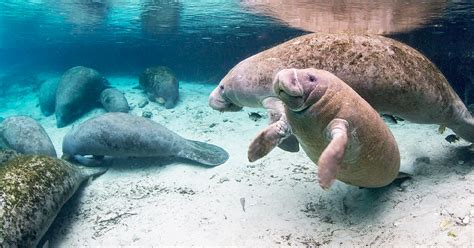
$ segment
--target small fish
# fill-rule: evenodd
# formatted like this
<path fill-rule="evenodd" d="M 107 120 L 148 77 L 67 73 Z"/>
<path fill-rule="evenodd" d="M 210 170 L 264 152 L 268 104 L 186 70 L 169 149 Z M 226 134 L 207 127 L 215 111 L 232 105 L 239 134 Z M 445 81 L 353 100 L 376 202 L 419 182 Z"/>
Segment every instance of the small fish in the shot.
<path fill-rule="evenodd" d="M 381 117 L 382 115 L 383 120 L 389 123 L 396 124 L 398 123 L 397 118 L 395 116 L 386 114 L 382 114 Z"/>
<path fill-rule="evenodd" d="M 262 115 L 256 112 L 252 112 L 248 113 L 250 119 L 254 121 L 257 121 L 263 117 Z"/>
<path fill-rule="evenodd" d="M 453 134 L 449 135 L 444 139 L 450 143 L 454 143 L 458 141 L 459 141 L 460 138 L 457 136 Z"/>

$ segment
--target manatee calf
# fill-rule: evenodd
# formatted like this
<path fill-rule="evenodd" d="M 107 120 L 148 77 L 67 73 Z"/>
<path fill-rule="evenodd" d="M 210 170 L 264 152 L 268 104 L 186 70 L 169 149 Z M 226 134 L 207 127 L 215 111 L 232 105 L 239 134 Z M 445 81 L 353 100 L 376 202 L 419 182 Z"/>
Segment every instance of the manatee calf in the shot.
<path fill-rule="evenodd" d="M 39 99 L 40 109 L 42 113 L 46 116 L 50 116 L 51 115 L 55 112 L 56 96 L 56 92 L 59 82 L 60 81 L 54 80 L 47 80 L 41 85 L 39 93 Z"/>
<path fill-rule="evenodd" d="M 139 76 L 139 84 L 145 91 L 148 95 L 150 99 L 164 105 L 168 109 L 173 108 L 176 104 L 178 100 L 179 96 L 179 82 L 174 74 L 170 68 L 162 66 L 157 66 L 155 67 L 148 68 Z"/>
<path fill-rule="evenodd" d="M 379 112 L 398 116 L 415 123 L 438 124 L 449 127 L 458 135 L 470 142 L 474 142 L 474 119 L 451 87 L 446 79 L 436 66 L 427 58 L 413 48 L 389 38 L 373 35 L 329 34 L 315 33 L 298 37 L 257 54 L 242 61 L 229 71 L 209 97 L 209 105 L 213 108 L 220 111 L 235 111 L 240 109 L 244 106 L 253 107 L 263 107 L 269 109 L 272 114 L 281 113 L 281 107 L 275 99 L 275 95 L 272 90 L 272 81 L 277 72 L 286 68 L 315 68 L 327 70 L 337 76 L 351 87 Z M 290 134 L 290 130 L 280 129 L 279 143 Z M 284 126 L 284 114 L 280 122 L 276 121 L 272 128 Z"/>
<path fill-rule="evenodd" d="M 76 158 L 80 163 L 87 163 L 83 156 L 84 155 L 120 157 L 180 157 L 195 161 L 205 165 L 214 166 L 219 165 L 227 161 L 229 156 L 227 152 L 220 147 L 202 142 L 190 140 L 184 138 L 161 125 L 153 121 L 146 118 L 124 113 L 107 113 L 88 120 L 83 123 L 72 128 L 65 136 L 63 142 L 63 152 L 66 157 Z"/>
<path fill-rule="evenodd" d="M 108 89 L 103 90 L 100 95 L 100 100 L 102 104 L 102 105 L 107 112 L 119 112 L 128 113 L 130 109 L 128 102 L 124 95 L 124 93 L 116 89 L 112 88 L 108 88 Z"/>
<path fill-rule="evenodd" d="M 77 66 L 70 69 L 65 72 L 60 81 L 56 93 L 56 101 L 55 110 L 57 125 L 58 128 L 64 127 L 78 118 L 93 107 L 99 103 L 99 99 L 100 93 L 107 87 L 107 80 L 103 77 L 95 70 L 81 66 Z"/>
<path fill-rule="evenodd" d="M 318 165 L 318 173 L 320 186 L 327 189 L 336 178 L 348 184 L 363 187 L 382 187 L 392 182 L 398 174 L 400 165 L 400 156 L 397 144 L 392 134 L 377 112 L 360 96 L 341 80 L 328 71 L 312 69 L 284 69 L 277 74 L 273 84 L 274 92 L 285 103 L 285 112 L 288 122 L 306 154 Z M 259 147 L 250 147 L 248 156 L 261 156 Z"/>
<path fill-rule="evenodd" d="M 51 140 L 42 126 L 35 120 L 27 116 L 12 116 L 7 118 L 2 122 L 0 124 L 0 145 L 14 150 L 20 153 L 27 154 L 45 155 L 49 156 L 56 157 L 56 152 Z"/>
<path fill-rule="evenodd" d="M 76 191 L 82 182 L 92 176 L 101 174 L 107 171 L 103 168 L 84 168 L 72 165 L 65 161 L 45 156 L 22 155 L 9 161 L 0 167 L 0 247 L 35 247 L 51 225 L 63 205 Z"/>

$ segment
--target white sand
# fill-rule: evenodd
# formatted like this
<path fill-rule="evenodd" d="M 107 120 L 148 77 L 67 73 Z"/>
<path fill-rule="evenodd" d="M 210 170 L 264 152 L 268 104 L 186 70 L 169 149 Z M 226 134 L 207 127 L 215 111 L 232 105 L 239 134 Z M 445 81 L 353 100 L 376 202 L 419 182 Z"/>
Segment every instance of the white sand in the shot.
<path fill-rule="evenodd" d="M 380 189 L 360 189 L 338 182 L 326 193 L 317 184 L 316 166 L 301 152 L 292 154 L 276 149 L 263 159 L 254 163 L 247 162 L 247 147 L 251 140 L 268 123 L 266 117 L 256 122 L 249 119 L 248 112 L 264 110 L 248 109 L 235 113 L 218 113 L 207 106 L 207 98 L 214 86 L 181 82 L 180 101 L 175 109 L 168 110 L 155 103 L 150 103 L 142 109 L 136 105 L 146 97 L 141 91 L 132 87 L 137 85 L 137 78 L 110 77 L 111 84 L 126 92 L 133 114 L 141 115 L 144 110 L 153 112 L 152 119 L 187 138 L 213 143 L 226 149 L 230 155 L 229 162 L 214 168 L 206 168 L 180 161 L 165 162 L 158 159 L 135 161 L 118 161 L 104 174 L 85 187 L 64 207 L 47 236 L 50 247 L 108 247 L 129 246 L 144 247 L 169 245 L 192 246 L 313 246 L 400 246 L 457 246 L 474 247 L 474 167 L 473 154 L 467 151 L 465 141 L 450 145 L 443 138 L 451 132 L 440 135 L 435 125 L 418 125 L 405 122 L 390 126 L 400 146 L 403 170 L 414 174 L 412 179 Z M 19 103 L 13 96 L 1 105 L 1 109 L 11 109 L 0 114 L 4 117 L 14 114 L 27 114 L 39 120 L 49 134 L 60 156 L 62 138 L 71 126 L 56 130 L 54 116 L 44 118 L 40 113 L 35 92 L 24 90 Z M 104 112 L 98 108 L 76 123 Z M 415 160 L 421 157 L 429 157 L 429 163 Z M 245 211 L 242 205 L 244 199 Z"/>

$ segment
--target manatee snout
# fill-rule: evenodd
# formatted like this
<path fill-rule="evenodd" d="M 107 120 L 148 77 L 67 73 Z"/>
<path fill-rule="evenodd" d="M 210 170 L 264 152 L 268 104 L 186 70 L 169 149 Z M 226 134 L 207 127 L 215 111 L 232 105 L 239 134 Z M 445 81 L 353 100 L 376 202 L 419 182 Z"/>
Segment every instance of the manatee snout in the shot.
<path fill-rule="evenodd" d="M 277 73 L 274 79 L 273 86 L 274 93 L 292 110 L 300 109 L 304 104 L 304 91 L 303 86 L 297 74 L 295 69 L 284 69 Z"/>
<path fill-rule="evenodd" d="M 70 108 L 66 108 L 68 109 L 72 110 L 71 111 L 64 113 L 62 110 L 62 109 L 55 112 L 55 113 L 57 128 L 61 128 L 66 126 L 73 122 L 78 116 L 79 118 L 79 113 L 76 112 L 74 107 Z"/>
<path fill-rule="evenodd" d="M 56 120 L 57 128 L 61 128 L 66 126 L 68 125 L 70 121 L 63 117 L 64 116 L 58 113 L 56 113 Z"/>
<path fill-rule="evenodd" d="M 317 75 L 324 75 L 331 78 L 331 75 L 326 75 L 327 73 L 321 70 L 310 68 L 305 69 L 285 69 L 278 72 L 274 79 L 273 86 L 274 93 L 285 103 L 288 108 L 294 112 L 304 111 L 305 109 L 317 102 L 325 95 L 328 85 L 326 80 Z"/>
<path fill-rule="evenodd" d="M 209 106 L 215 110 L 223 112 L 235 112 L 239 111 L 243 108 L 242 107 L 235 104 L 228 100 L 224 95 L 226 90 L 224 85 L 223 84 L 219 84 L 212 92 L 209 97 Z"/>

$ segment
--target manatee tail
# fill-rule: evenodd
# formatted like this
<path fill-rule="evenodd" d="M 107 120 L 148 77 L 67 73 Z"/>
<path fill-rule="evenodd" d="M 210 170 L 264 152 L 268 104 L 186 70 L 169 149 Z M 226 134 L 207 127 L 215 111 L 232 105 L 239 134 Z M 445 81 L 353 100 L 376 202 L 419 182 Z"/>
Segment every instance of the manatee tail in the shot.
<path fill-rule="evenodd" d="M 95 177 L 97 177 L 105 173 L 108 169 L 109 168 L 103 167 L 95 167 L 79 166 L 75 165 L 73 166 L 77 166 L 81 172 L 82 176 L 86 178 Z"/>
<path fill-rule="evenodd" d="M 229 154 L 223 149 L 215 145 L 210 144 L 198 141 L 187 140 L 187 144 L 188 146 L 179 153 L 178 156 L 184 158 L 206 165 L 213 167 L 224 163 L 228 160 Z"/>

